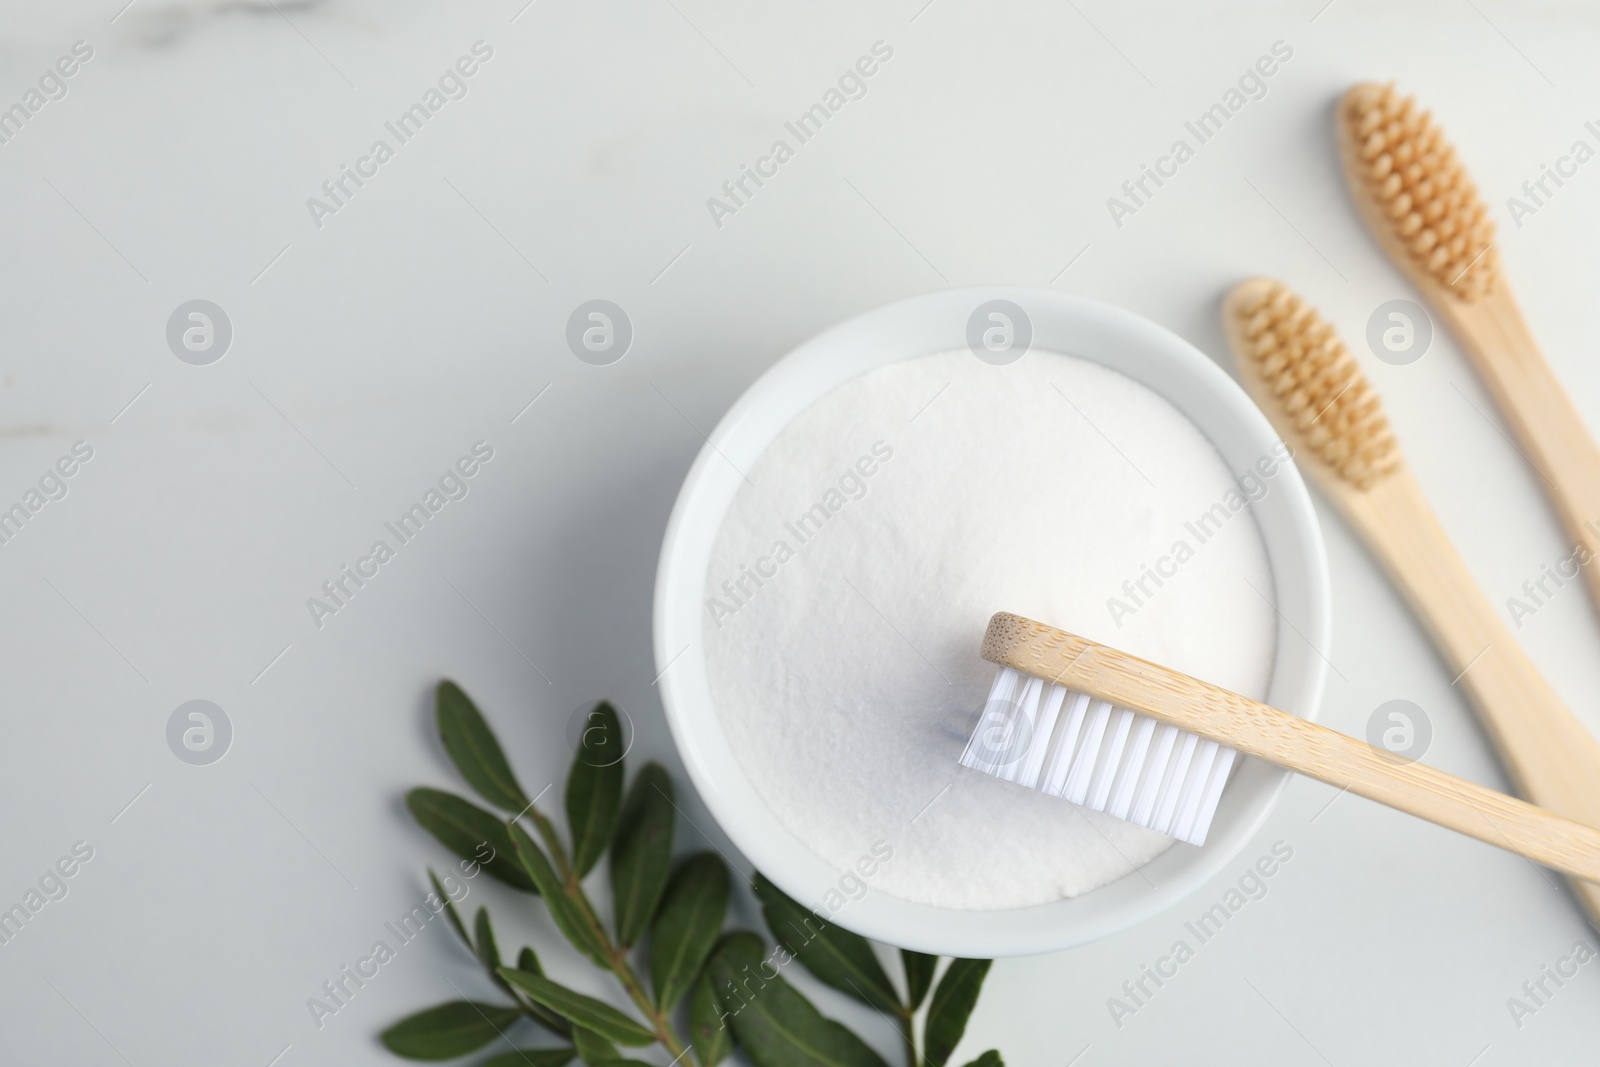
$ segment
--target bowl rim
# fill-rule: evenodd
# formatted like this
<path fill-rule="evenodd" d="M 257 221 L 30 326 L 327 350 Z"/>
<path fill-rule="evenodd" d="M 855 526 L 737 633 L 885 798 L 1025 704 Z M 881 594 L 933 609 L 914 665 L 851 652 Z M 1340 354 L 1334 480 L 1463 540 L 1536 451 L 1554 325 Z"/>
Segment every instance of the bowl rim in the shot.
<path fill-rule="evenodd" d="M 706 807 L 744 857 L 789 895 L 802 902 L 823 900 L 847 873 L 818 857 L 785 826 L 750 783 L 723 735 L 706 677 L 702 641 L 705 564 L 742 473 L 728 454 L 758 456 L 796 415 L 844 382 L 877 366 L 965 346 L 967 320 L 988 300 L 1007 300 L 1025 309 L 1034 331 L 1033 350 L 1061 352 L 1104 364 L 1156 390 L 1196 424 L 1235 472 L 1240 454 L 1264 455 L 1281 441 L 1265 417 L 1228 373 L 1182 337 L 1129 311 L 1087 298 L 1017 285 L 942 289 L 886 304 L 828 328 L 799 345 L 765 371 L 746 389 L 709 434 L 684 479 L 665 529 L 654 590 L 653 641 L 662 706 L 677 750 Z M 1060 950 L 1104 938 L 1166 910 L 1220 873 L 1254 837 L 1273 809 L 1290 773 L 1256 760 L 1240 759 L 1205 847 L 1176 843 L 1138 871 L 1076 897 L 1021 908 L 970 910 L 920 904 L 870 888 L 840 908 L 815 907 L 828 920 L 887 944 L 945 955 L 990 958 Z M 1266 510 L 1250 509 L 1269 555 L 1279 627 L 1268 702 L 1308 718 L 1316 718 L 1326 678 L 1331 611 L 1326 552 L 1315 510 L 1297 467 L 1286 461 L 1275 475 Z M 1172 394 L 1191 389 L 1214 406 L 1198 415 L 1193 401 Z M 923 331 L 944 341 L 911 340 Z"/>

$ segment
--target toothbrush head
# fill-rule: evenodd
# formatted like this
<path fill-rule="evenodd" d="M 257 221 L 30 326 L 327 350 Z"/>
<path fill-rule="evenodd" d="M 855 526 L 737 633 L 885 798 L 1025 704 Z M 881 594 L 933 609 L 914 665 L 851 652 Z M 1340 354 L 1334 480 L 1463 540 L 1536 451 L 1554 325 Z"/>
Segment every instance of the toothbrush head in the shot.
<path fill-rule="evenodd" d="M 1072 802 L 1200 846 L 1204 842 L 1235 759 L 1236 750 L 1017 668 L 1019 650 L 1042 640 L 1068 659 L 1089 654 L 1089 643 L 1016 615 L 1001 612 L 992 618 L 980 653 L 999 667 L 987 701 L 960 760 L 962 765 Z M 1059 645 L 1062 641 L 1083 643 L 1083 652 Z"/>
<path fill-rule="evenodd" d="M 1269 279 L 1255 279 L 1237 285 L 1224 300 L 1223 319 L 1242 380 L 1258 406 L 1304 463 L 1306 451 L 1334 478 L 1358 490 L 1366 490 L 1399 467 L 1403 457 L 1376 392 L 1331 325 L 1282 283 Z"/>
<path fill-rule="evenodd" d="M 1499 271 L 1493 224 L 1486 204 L 1442 131 L 1412 98 L 1398 93 L 1393 86 L 1365 83 L 1350 89 L 1340 101 L 1336 123 L 1347 182 L 1364 218 L 1389 255 L 1425 287 L 1430 284 L 1468 303 L 1494 288 Z"/>

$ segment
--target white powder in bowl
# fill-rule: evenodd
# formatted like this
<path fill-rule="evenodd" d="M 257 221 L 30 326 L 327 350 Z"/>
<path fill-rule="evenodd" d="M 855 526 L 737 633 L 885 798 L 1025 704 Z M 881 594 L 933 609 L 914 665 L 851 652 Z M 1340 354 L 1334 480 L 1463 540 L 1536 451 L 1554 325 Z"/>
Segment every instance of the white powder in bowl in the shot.
<path fill-rule="evenodd" d="M 1007 367 L 990 366 L 962 351 L 913 358 L 876 369 L 837 387 L 786 426 L 749 472 L 719 531 L 708 576 L 704 630 L 712 696 L 731 747 L 754 787 L 783 823 L 816 854 L 845 872 L 886 843 L 893 856 L 871 877 L 872 888 L 918 903 L 964 909 L 1014 908 L 1076 896 L 1128 874 L 1173 844 L 1164 836 L 957 765 L 995 670 L 977 654 L 989 616 L 1000 609 L 1039 619 L 1260 699 L 1268 687 L 1276 642 L 1272 579 L 1264 547 L 1233 475 L 1202 433 L 1163 397 L 1113 370 L 1070 356 L 1033 351 Z"/>

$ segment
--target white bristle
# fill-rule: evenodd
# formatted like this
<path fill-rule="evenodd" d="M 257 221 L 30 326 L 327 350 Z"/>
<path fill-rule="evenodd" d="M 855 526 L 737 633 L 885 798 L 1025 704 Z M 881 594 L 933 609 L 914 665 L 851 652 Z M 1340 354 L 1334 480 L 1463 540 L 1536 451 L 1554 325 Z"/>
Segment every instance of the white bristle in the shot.
<path fill-rule="evenodd" d="M 1157 726 L 1156 720 L 1136 715 L 1137 725 L 1132 744 L 1123 765 L 1109 803 L 1105 810 L 1109 814 L 1120 819 L 1126 819 L 1135 797 L 1135 789 L 1141 776 L 1146 755 Z"/>
<path fill-rule="evenodd" d="M 1169 725 L 1159 725 L 1158 730 L 1158 739 L 1153 757 L 1143 771 L 1139 798 L 1128 819 L 1136 824 L 1148 826 L 1160 792 L 1160 788 L 1165 779 L 1170 758 L 1181 732 Z"/>
<path fill-rule="evenodd" d="M 1090 778 L 1101 749 L 1106 730 L 1113 709 L 1109 701 L 1091 700 L 1086 725 L 1079 749 L 1074 755 L 1073 761 L 1062 796 L 1073 803 L 1082 804 L 1086 802 Z"/>
<path fill-rule="evenodd" d="M 1211 741 L 1201 741 L 1196 750 L 1196 754 L 1181 798 L 1175 813 L 1172 833 L 1181 839 L 1187 835 L 1197 816 L 1201 797 L 1209 780 L 1210 770 L 1220 746 Z"/>
<path fill-rule="evenodd" d="M 1235 751 L 1103 700 L 1002 667 L 997 674 L 977 727 L 960 759 L 962 765 L 1099 810 L 1196 845 L 1203 845 L 1235 758 Z"/>
<path fill-rule="evenodd" d="M 1156 807 L 1151 828 L 1164 833 L 1170 832 L 1175 810 L 1192 761 L 1195 750 L 1200 741 L 1197 735 L 1185 732 L 1180 734 L 1173 760 Z"/>
<path fill-rule="evenodd" d="M 1046 737 L 1052 736 L 1068 690 L 1058 686 L 1051 686 L 1045 695 L 1042 708 L 1034 725 L 1035 732 Z M 1038 781 L 1049 752 L 1049 745 L 1030 745 L 1019 769 L 1018 780 L 1031 782 Z"/>
<path fill-rule="evenodd" d="M 1053 751 L 1044 775 L 1038 787 L 1050 795 L 1060 796 L 1072 765 L 1072 757 L 1086 716 L 1090 701 L 1086 694 L 1067 690 L 1065 704 L 1068 709 L 1067 717 L 1058 729 L 1059 737 L 1055 742 Z"/>

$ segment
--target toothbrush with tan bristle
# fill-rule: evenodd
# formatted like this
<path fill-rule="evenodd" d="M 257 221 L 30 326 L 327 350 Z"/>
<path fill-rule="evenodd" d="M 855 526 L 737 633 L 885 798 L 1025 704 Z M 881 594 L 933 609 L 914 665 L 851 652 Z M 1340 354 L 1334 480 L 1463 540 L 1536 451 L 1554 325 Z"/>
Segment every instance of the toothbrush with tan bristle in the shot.
<path fill-rule="evenodd" d="M 1488 210 L 1455 153 L 1429 115 L 1391 86 L 1360 84 L 1348 91 L 1339 105 L 1336 124 L 1340 154 L 1350 192 L 1365 223 L 1391 260 L 1405 273 L 1460 340 L 1537 471 L 1571 539 L 1597 561 L 1583 567 L 1594 603 L 1600 610 L 1600 452 L 1571 401 L 1537 347 L 1506 281 Z"/>
<path fill-rule="evenodd" d="M 1244 386 L 1286 443 L 1294 448 L 1299 469 L 1309 473 L 1367 543 L 1427 629 L 1452 674 L 1467 693 L 1521 796 L 1541 807 L 1590 826 L 1600 826 L 1600 746 L 1548 685 L 1495 612 L 1446 536 L 1405 461 L 1376 394 L 1332 327 L 1280 282 L 1260 278 L 1239 284 L 1225 297 L 1222 317 Z M 1593 923 L 1600 927 L 1600 887 L 1578 880 L 1571 883 Z"/>

